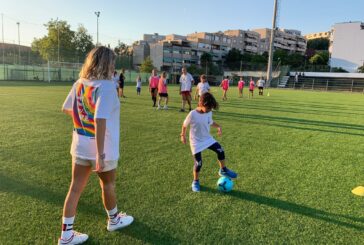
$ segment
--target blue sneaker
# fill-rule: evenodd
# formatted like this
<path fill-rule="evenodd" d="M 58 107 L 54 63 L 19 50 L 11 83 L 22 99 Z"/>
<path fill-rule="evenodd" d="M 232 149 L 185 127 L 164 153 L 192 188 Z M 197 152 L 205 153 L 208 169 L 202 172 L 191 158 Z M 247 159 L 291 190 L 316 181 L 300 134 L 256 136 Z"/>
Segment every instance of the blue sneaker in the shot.
<path fill-rule="evenodd" d="M 196 182 L 195 179 L 192 183 L 192 191 L 195 192 L 199 192 L 200 190 L 200 184 L 198 180 Z"/>
<path fill-rule="evenodd" d="M 220 168 L 219 173 L 219 175 L 224 177 L 233 178 L 231 179 L 237 178 L 238 174 L 231 170 L 229 170 L 229 169 L 225 167 L 224 169 Z"/>

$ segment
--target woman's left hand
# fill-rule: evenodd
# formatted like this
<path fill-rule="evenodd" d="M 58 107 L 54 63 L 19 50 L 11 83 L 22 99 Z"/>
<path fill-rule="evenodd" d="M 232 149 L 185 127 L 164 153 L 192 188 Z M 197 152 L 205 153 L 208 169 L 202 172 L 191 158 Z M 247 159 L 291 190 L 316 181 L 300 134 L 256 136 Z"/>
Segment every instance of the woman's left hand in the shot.
<path fill-rule="evenodd" d="M 102 159 L 99 157 L 97 157 L 96 162 L 96 167 L 94 171 L 94 172 L 101 173 L 103 170 L 105 166 L 105 164 L 104 159 Z"/>

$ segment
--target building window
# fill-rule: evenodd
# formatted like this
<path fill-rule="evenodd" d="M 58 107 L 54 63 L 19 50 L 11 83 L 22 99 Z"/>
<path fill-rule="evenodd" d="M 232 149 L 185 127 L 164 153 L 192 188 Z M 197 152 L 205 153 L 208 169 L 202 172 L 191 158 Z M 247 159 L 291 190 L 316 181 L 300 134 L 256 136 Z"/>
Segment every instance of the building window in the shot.
<path fill-rule="evenodd" d="M 231 43 L 231 39 L 227 39 L 227 43 L 230 44 Z"/>
<path fill-rule="evenodd" d="M 218 36 L 215 36 L 215 41 L 219 41 L 220 40 Z"/>

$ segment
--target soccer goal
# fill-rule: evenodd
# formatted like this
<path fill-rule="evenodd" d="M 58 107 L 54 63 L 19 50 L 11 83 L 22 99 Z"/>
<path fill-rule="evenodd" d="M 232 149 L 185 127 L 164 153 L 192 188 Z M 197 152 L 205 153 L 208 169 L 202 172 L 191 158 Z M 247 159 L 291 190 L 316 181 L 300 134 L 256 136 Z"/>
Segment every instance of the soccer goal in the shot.
<path fill-rule="evenodd" d="M 47 64 L 47 74 L 48 82 L 55 81 L 73 81 L 77 80 L 83 63 L 57 62 L 59 61 L 48 61 Z"/>

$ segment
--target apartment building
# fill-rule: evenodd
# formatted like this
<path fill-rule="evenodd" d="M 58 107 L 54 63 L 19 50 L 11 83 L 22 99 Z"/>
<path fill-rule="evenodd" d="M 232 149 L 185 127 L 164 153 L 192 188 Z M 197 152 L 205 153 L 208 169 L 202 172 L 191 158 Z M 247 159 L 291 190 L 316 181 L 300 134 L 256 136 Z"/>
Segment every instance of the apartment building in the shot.
<path fill-rule="evenodd" d="M 134 44 L 133 45 L 133 66 L 140 66 L 143 62 L 146 57 L 150 56 L 150 47 L 148 43 L 145 41 L 141 40 Z"/>
<path fill-rule="evenodd" d="M 330 54 L 330 67 L 341 67 L 346 70 L 350 72 L 357 72 L 357 68 L 364 65 L 364 22 L 346 22 L 344 23 L 337 23 L 332 27 L 329 50 Z"/>
<path fill-rule="evenodd" d="M 323 32 L 311 33 L 304 36 L 306 40 L 309 40 L 321 38 L 325 38 L 329 39 L 331 35 L 331 32 L 329 31 L 325 32 Z"/>
<path fill-rule="evenodd" d="M 259 33 L 253 31 L 237 30 L 226 30 L 228 31 L 224 31 L 224 34 L 232 39 L 231 46 L 233 48 L 235 48 L 239 50 L 243 53 L 251 53 L 255 54 L 259 53 L 260 41 L 260 37 Z"/>
<path fill-rule="evenodd" d="M 279 29 L 275 31 L 275 36 L 273 46 L 274 44 L 274 49 L 280 49 L 285 50 L 292 53 L 299 53 L 304 54 L 307 47 L 307 43 L 306 39 L 302 36 L 300 31 L 296 30 L 286 29 Z M 260 47 L 260 53 L 269 52 L 269 46 L 271 34 L 271 29 L 267 28 L 260 29 L 255 29 L 252 31 L 259 33 L 261 38 Z"/>
<path fill-rule="evenodd" d="M 192 50 L 190 43 L 186 40 L 177 39 L 173 40 L 164 40 L 157 43 L 150 44 L 150 56 L 153 62 L 153 64 L 158 70 L 162 70 L 170 72 L 180 72 L 182 66 L 188 66 L 192 64 L 198 64 L 199 60 L 196 51 Z"/>
<path fill-rule="evenodd" d="M 144 34 L 143 37 L 143 41 L 145 41 L 149 44 L 154 43 L 156 43 L 165 39 L 167 37 L 164 35 L 160 35 L 157 33 L 153 33 L 155 34 Z"/>

